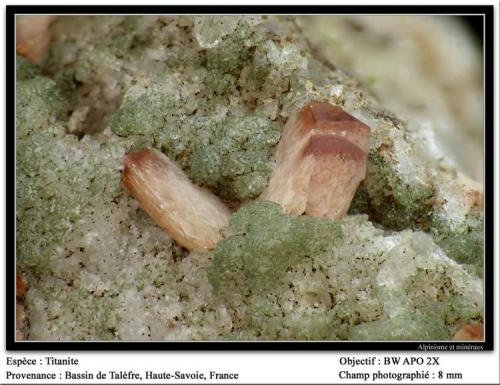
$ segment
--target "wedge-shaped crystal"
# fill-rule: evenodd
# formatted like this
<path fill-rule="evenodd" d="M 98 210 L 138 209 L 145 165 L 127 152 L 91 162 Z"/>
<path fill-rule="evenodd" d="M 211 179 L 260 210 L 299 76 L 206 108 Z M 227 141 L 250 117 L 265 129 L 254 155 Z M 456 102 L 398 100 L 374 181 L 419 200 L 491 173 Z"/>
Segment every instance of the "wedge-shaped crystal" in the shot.
<path fill-rule="evenodd" d="M 221 237 L 220 230 L 229 224 L 230 210 L 214 195 L 209 191 L 193 184 L 177 164 L 160 152 L 152 149 L 146 149 L 127 155 L 124 162 L 123 184 L 139 202 L 142 208 L 152 217 L 154 221 L 168 232 L 170 236 L 180 244 L 190 250 L 208 250 L 214 248 Z"/>
<path fill-rule="evenodd" d="M 322 101 L 312 101 L 307 104 L 294 116 L 290 118 L 284 129 L 283 135 L 276 151 L 276 164 L 267 189 L 262 195 L 260 199 L 278 202 L 286 212 L 299 215 L 303 213 L 318 217 L 341 218 L 346 214 L 358 185 L 365 178 L 367 155 L 369 148 L 370 128 L 338 107 Z"/>

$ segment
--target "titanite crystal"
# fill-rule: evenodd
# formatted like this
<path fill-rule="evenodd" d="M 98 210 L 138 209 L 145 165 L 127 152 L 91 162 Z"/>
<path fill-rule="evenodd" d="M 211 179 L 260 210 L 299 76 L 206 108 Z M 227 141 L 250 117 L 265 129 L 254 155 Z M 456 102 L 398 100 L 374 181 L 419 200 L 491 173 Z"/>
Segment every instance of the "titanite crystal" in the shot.
<path fill-rule="evenodd" d="M 150 216 L 172 236 L 178 243 L 191 250 L 205 250 L 214 248 L 221 236 L 219 231 L 228 225 L 230 213 L 229 209 L 212 193 L 193 184 L 182 170 L 178 166 L 159 151 L 147 149 L 127 155 L 124 162 L 123 183 Z"/>
<path fill-rule="evenodd" d="M 338 107 L 322 101 L 313 101 L 308 103 L 294 116 L 286 124 L 283 135 L 276 152 L 277 163 L 269 183 L 268 189 L 262 194 L 261 199 L 280 203 L 287 212 L 299 215 L 303 213 L 318 217 L 341 218 L 346 214 L 358 185 L 365 178 L 367 156 L 369 145 L 370 128 Z"/>
<path fill-rule="evenodd" d="M 36 63 L 40 61 L 46 53 L 49 47 L 50 41 L 50 35 L 48 30 L 49 26 L 56 18 L 56 16 L 43 16 L 38 15 L 34 16 L 18 16 L 16 20 L 16 52 L 21 55 Z"/>

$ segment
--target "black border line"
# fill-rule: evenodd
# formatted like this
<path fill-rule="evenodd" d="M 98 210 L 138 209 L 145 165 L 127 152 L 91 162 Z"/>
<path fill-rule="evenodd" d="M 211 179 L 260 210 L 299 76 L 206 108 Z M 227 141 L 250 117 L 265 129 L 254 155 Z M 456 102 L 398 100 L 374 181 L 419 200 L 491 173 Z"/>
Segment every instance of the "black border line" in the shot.
<path fill-rule="evenodd" d="M 494 338 L 493 334 L 494 316 L 494 247 L 493 243 L 494 229 L 494 98 L 494 71 L 494 28 L 493 21 L 494 5 L 466 5 L 462 6 L 446 5 L 418 6 L 413 5 L 307 6 L 300 5 L 281 6 L 243 5 L 221 6 L 217 5 L 181 6 L 124 6 L 120 5 L 84 6 L 79 5 L 61 6 L 39 6 L 15 5 L 6 7 L 6 163 L 6 307 L 6 347 L 8 351 L 105 351 L 109 350 L 150 351 L 226 351 L 230 350 L 249 351 L 284 351 L 288 350 L 307 351 L 423 351 L 419 346 L 423 344 L 431 348 L 469 346 L 475 350 L 452 350 L 455 352 L 466 352 L 491 351 L 494 347 Z M 116 341 L 108 342 L 94 341 L 90 342 L 15 341 L 15 294 L 15 228 L 11 225 L 15 220 L 15 108 L 15 60 L 14 31 L 16 14 L 108 14 L 114 14 L 296 14 L 422 14 L 473 15 L 484 16 L 484 46 L 485 146 L 484 150 L 485 172 L 484 184 L 485 192 L 485 254 L 485 270 L 487 274 L 484 281 L 485 295 L 485 341 L 464 343 L 451 341 L 429 342 L 403 342 L 310 341 L 257 341 L 239 342 L 205 341 L 201 342 L 167 341 L 158 342 L 152 341 Z M 427 353 L 451 352 L 451 350 L 427 350 Z"/>
<path fill-rule="evenodd" d="M 6 268 L 5 272 L 6 278 L 6 337 L 6 349 L 15 348 L 15 314 L 16 302 L 15 285 L 15 226 L 12 225 L 16 219 L 15 206 L 15 188 L 16 184 L 15 173 L 15 102 L 14 98 L 15 90 L 15 46 L 15 16 L 7 6 L 6 25 L 6 72 L 5 77 L 6 81 L 5 98 L 6 102 L 5 149 L 6 181 L 5 185 L 6 195 L 5 212 L 6 246 L 5 244 L 6 254 L 5 258 Z M 9 314 L 9 309 L 14 309 L 14 314 Z"/>
<path fill-rule="evenodd" d="M 108 13 L 113 14 L 189 14 L 193 15 L 200 14 L 277 14 L 365 14 L 442 14 L 451 15 L 474 14 L 486 14 L 490 12 L 493 18 L 493 5 L 431 5 L 427 6 L 411 5 L 293 5 L 172 5 L 168 6 L 146 5 L 65 5 L 61 6 L 41 5 L 13 5 L 7 7 L 8 14 L 12 12 L 19 14 L 90 14 L 99 13 L 104 14 Z"/>
<path fill-rule="evenodd" d="M 483 41 L 484 49 L 484 179 L 484 225 L 485 244 L 484 251 L 484 270 L 485 274 L 484 281 L 485 301 L 484 305 L 485 315 L 485 350 L 493 350 L 494 346 L 494 297 L 496 293 L 494 291 L 494 274 L 499 272 L 495 270 L 494 255 L 494 236 L 495 232 L 494 215 L 494 182 L 495 178 L 494 163 L 494 145 L 495 137 L 494 133 L 495 129 L 494 120 L 494 86 L 495 82 L 494 73 L 494 21 L 493 6 L 490 6 L 488 11 L 485 14 L 485 20 Z"/>

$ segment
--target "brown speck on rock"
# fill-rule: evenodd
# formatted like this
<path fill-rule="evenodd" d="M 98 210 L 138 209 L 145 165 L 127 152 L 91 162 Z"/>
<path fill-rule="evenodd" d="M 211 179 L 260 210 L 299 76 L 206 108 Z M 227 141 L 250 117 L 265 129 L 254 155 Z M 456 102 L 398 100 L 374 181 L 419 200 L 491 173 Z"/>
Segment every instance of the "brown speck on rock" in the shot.
<path fill-rule="evenodd" d="M 26 287 L 24 282 L 23 277 L 21 273 L 17 273 L 16 276 L 16 297 L 18 298 L 23 298 L 26 290 Z"/>
<path fill-rule="evenodd" d="M 456 331 L 453 337 L 453 341 L 480 341 L 484 340 L 484 328 L 483 323 L 469 323 L 469 324 Z"/>
<path fill-rule="evenodd" d="M 19 272 L 17 272 L 16 277 L 16 341 L 26 340 L 28 333 L 28 319 L 26 313 L 26 308 L 24 304 L 24 298 L 26 291 L 26 286 L 22 274 Z"/>

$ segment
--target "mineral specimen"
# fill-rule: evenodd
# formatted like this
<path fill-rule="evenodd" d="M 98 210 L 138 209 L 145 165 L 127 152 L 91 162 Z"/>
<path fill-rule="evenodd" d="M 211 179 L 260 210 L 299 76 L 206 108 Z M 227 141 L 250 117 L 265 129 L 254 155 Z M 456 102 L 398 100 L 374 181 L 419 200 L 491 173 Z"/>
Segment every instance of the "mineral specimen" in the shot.
<path fill-rule="evenodd" d="M 16 240 L 17 266 L 29 288 L 24 295 L 29 340 L 236 340 L 279 339 L 378 340 L 451 339 L 458 328 L 483 321 L 482 257 L 483 221 L 481 189 L 464 179 L 445 159 L 434 138 L 434 128 L 413 118 L 406 122 L 381 106 L 361 84 L 321 56 L 305 40 L 297 18 L 273 16 L 228 16 L 217 22 L 217 16 L 61 16 L 48 27 L 53 40 L 47 58 L 37 68 L 18 56 L 16 76 Z M 345 217 L 337 220 L 285 214 L 277 203 L 254 200 L 266 189 L 285 122 L 312 100 L 336 106 L 371 128 L 369 149 L 351 134 L 347 136 L 367 154 L 366 174 Z M 187 174 L 190 188 L 208 188 L 235 211 L 214 251 L 188 252 L 152 221 L 121 185 L 124 155 L 146 148 L 161 150 Z"/>
<path fill-rule="evenodd" d="M 369 127 L 343 111 L 340 107 L 333 106 L 325 102 L 313 101 L 307 104 L 294 116 L 288 120 L 276 151 L 277 164 L 270 179 L 267 190 L 262 194 L 261 199 L 280 203 L 286 211 L 299 215 L 303 213 L 318 217 L 341 218 L 347 213 L 356 190 L 365 176 L 367 155 L 369 148 Z"/>
<path fill-rule="evenodd" d="M 132 194 L 153 219 L 168 232 L 170 236 L 182 245 L 190 250 L 206 250 L 214 248 L 221 236 L 220 231 L 228 225 L 230 213 L 228 208 L 212 193 L 193 184 L 178 166 L 159 151 L 153 150 L 144 150 L 130 154 L 125 157 L 123 175 L 123 184 Z"/>

